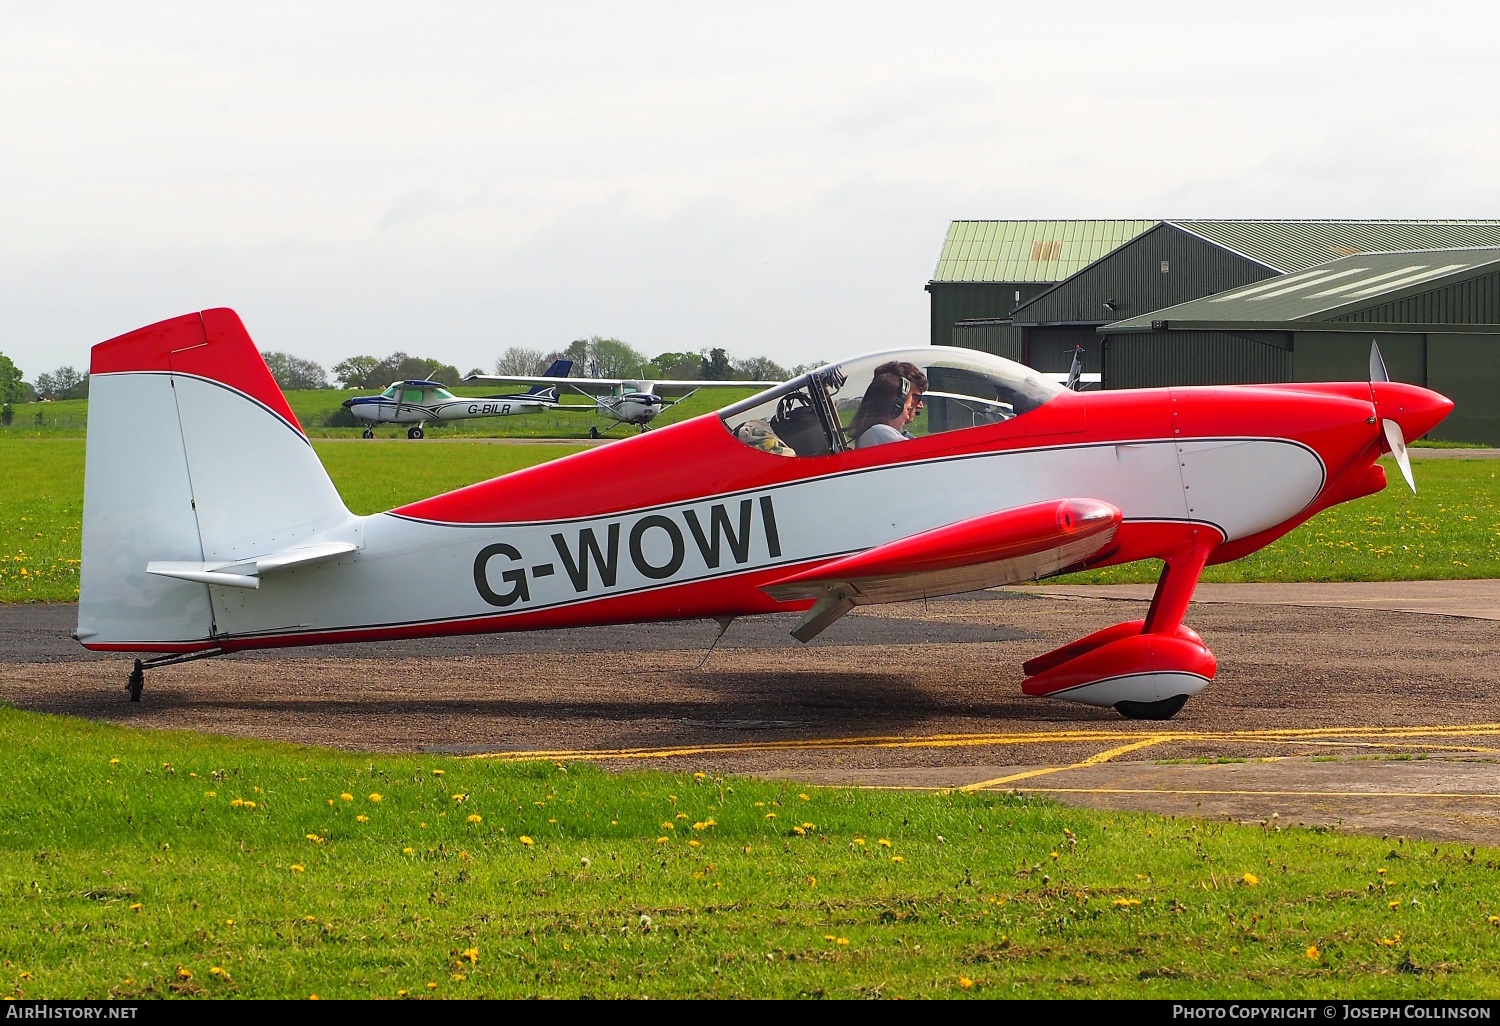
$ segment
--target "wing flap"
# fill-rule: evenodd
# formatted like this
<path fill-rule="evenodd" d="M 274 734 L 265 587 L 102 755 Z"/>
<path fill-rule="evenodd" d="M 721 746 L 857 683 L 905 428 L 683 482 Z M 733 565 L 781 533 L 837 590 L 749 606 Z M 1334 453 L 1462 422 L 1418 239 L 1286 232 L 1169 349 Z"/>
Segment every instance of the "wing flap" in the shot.
<path fill-rule="evenodd" d="M 1123 515 L 1116 506 L 1094 499 L 1070 498 L 1037 503 L 972 518 L 878 546 L 763 586 L 762 591 L 781 601 L 814 598 L 816 602 L 792 636 L 806 642 L 856 606 L 956 594 L 1043 577 L 1092 557 L 1112 545 Z"/>

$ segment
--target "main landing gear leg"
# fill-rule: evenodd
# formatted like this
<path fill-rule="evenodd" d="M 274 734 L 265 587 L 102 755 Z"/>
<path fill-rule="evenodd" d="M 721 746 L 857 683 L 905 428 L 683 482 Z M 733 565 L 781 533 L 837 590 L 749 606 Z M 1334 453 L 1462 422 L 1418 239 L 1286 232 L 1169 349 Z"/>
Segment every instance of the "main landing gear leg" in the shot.
<path fill-rule="evenodd" d="M 1209 556 L 1218 540 L 1196 539 L 1187 548 L 1167 558 L 1141 631 L 1142 635 L 1162 635 L 1174 637 L 1180 633 L 1188 605 Z M 1144 720 L 1168 720 L 1184 707 L 1189 695 L 1179 694 L 1155 701 L 1120 701 L 1115 704 L 1116 711 L 1126 718 Z"/>
<path fill-rule="evenodd" d="M 208 650 L 190 653 L 177 653 L 143 659 L 136 659 L 132 670 L 128 678 L 126 688 L 129 702 L 139 702 L 143 691 L 145 670 L 209 658 L 224 654 L 223 650 L 218 647 Z"/>

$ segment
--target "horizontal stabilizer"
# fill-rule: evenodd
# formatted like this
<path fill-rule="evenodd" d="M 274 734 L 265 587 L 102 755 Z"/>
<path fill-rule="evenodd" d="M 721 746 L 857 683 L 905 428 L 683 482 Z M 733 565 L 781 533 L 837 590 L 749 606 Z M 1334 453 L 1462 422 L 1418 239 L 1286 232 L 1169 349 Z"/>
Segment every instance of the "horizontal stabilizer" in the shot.
<path fill-rule="evenodd" d="M 956 594 L 1044 577 L 1093 557 L 1111 545 L 1123 516 L 1117 507 L 1099 500 L 1072 498 L 1041 502 L 972 518 L 882 545 L 765 585 L 762 590 L 781 602 L 810 598 L 817 600 L 793 635 L 805 643 L 855 606 Z"/>
<path fill-rule="evenodd" d="M 283 570 L 313 565 L 354 552 L 359 547 L 349 542 L 327 542 L 295 547 L 268 554 L 231 562 L 155 561 L 147 563 L 146 572 L 153 575 L 200 583 L 242 588 L 260 588 L 260 577 Z"/>

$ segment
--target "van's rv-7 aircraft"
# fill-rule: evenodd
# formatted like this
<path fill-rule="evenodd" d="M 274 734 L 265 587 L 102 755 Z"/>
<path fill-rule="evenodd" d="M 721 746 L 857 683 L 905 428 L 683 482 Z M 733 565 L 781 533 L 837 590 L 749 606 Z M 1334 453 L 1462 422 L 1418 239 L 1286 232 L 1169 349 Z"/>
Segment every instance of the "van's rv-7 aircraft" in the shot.
<path fill-rule="evenodd" d="M 1372 345 L 1370 381 L 1072 392 L 1021 365 L 977 351 L 933 346 L 866 355 L 816 370 L 718 411 L 368 517 L 348 512 L 236 314 L 220 308 L 161 322 L 93 347 L 77 640 L 93 651 L 159 654 L 136 662 L 127 690 L 138 701 L 147 667 L 258 648 L 804 611 L 794 635 L 805 642 L 856 606 L 957 593 L 1153 557 L 1166 563 L 1147 614 L 1026 661 L 1023 693 L 1113 708 L 1129 718 L 1167 719 L 1215 676 L 1216 658 L 1183 619 L 1202 568 L 1254 553 L 1322 510 L 1385 488 L 1381 456 L 1389 451 L 1410 484 L 1405 439 L 1425 435 L 1451 411 L 1451 401 L 1422 387 L 1389 381 Z M 875 448 L 851 448 L 845 430 L 878 366 L 907 359 L 930 376 L 925 433 Z"/>
<path fill-rule="evenodd" d="M 584 378 L 568 378 L 562 385 L 595 400 L 592 411 L 599 417 L 638 427 L 641 431 L 664 410 L 701 389 L 725 388 L 762 389 L 775 386 L 780 382 L 723 380 L 658 380 L 602 378 L 591 376 Z M 464 381 L 515 384 L 535 384 L 544 380 L 538 376 L 476 375 L 465 376 Z M 565 410 L 590 410 L 588 406 L 560 406 Z M 599 437 L 598 429 L 591 426 L 590 437 Z M 591 372 L 597 369 L 591 359 Z"/>
<path fill-rule="evenodd" d="M 554 362 L 527 392 L 472 398 L 454 396 L 438 382 L 423 380 L 407 380 L 394 383 L 379 395 L 352 397 L 341 404 L 357 419 L 366 423 L 362 438 L 374 438 L 374 425 L 384 423 L 409 424 L 408 439 L 422 439 L 426 423 L 485 417 L 520 415 L 554 409 L 559 406 L 558 380 L 566 378 L 572 367 L 571 360 L 559 360 Z"/>

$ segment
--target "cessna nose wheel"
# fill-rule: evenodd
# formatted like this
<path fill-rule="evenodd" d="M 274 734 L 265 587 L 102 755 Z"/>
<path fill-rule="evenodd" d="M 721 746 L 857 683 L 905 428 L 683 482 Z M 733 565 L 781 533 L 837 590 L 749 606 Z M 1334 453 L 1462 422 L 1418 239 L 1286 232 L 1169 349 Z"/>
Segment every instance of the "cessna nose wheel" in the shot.
<path fill-rule="evenodd" d="M 364 439 L 373 439 L 375 436 L 372 428 L 365 428 L 361 436 Z"/>
<path fill-rule="evenodd" d="M 421 440 L 424 436 L 424 432 L 422 428 L 418 427 L 411 427 L 408 432 L 408 438 L 414 440 Z"/>

